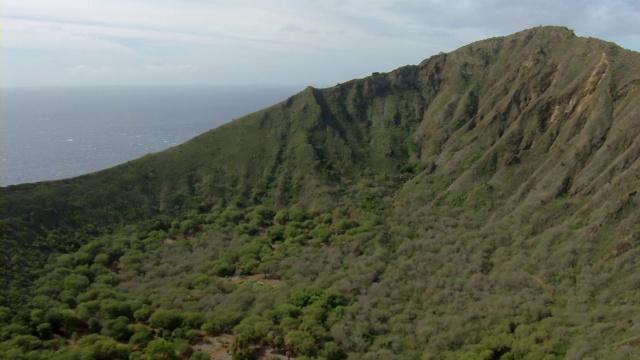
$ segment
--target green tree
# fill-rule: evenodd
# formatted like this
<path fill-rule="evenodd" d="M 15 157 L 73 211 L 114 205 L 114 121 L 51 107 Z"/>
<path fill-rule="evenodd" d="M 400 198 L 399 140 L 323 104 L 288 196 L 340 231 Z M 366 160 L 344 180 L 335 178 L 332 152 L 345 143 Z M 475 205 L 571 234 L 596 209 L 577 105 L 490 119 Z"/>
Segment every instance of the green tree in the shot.
<path fill-rule="evenodd" d="M 96 264 L 104 266 L 108 266 L 110 263 L 110 259 L 109 255 L 104 253 L 99 253 L 101 254 L 96 255 L 93 260 L 93 263 Z"/>
<path fill-rule="evenodd" d="M 133 317 L 133 309 L 131 308 L 131 304 L 123 301 L 109 299 L 101 302 L 101 312 L 102 316 L 106 319 L 114 319 L 123 316 L 132 319 Z"/>
<path fill-rule="evenodd" d="M 285 346 L 291 351 L 295 353 L 307 356 L 314 356 L 318 350 L 316 342 L 312 335 L 304 331 L 294 330 L 286 334 L 284 338 Z"/>
<path fill-rule="evenodd" d="M 176 353 L 174 345 L 170 342 L 163 339 L 157 339 L 149 342 L 145 350 L 145 353 L 149 359 L 158 360 L 177 360 L 179 359 Z"/>
<path fill-rule="evenodd" d="M 127 342 L 132 334 L 129 328 L 129 319 L 122 316 L 115 319 L 111 319 L 105 320 L 103 326 L 102 330 L 102 334 L 113 338 L 118 341 Z"/>
<path fill-rule="evenodd" d="M 334 342 L 330 341 L 330 342 L 325 343 L 319 355 L 327 360 L 341 360 L 346 358 L 346 355 L 342 349 Z"/>
<path fill-rule="evenodd" d="M 161 309 L 156 311 L 149 319 L 149 323 L 152 327 L 164 329 L 172 331 L 181 326 L 184 319 L 182 314 L 178 312 L 171 310 L 165 310 Z"/>
<path fill-rule="evenodd" d="M 53 328 L 51 324 L 49 323 L 42 323 L 38 325 L 37 325 L 36 329 L 40 337 L 40 338 L 44 340 L 49 339 L 53 332 Z"/>
<path fill-rule="evenodd" d="M 147 321 L 149 318 L 153 313 L 153 309 L 148 305 L 144 305 L 134 312 L 134 319 L 137 321 Z"/>
<path fill-rule="evenodd" d="M 6 307 L 0 306 L 0 324 L 7 324 L 10 322 L 12 315 L 11 316 L 11 311 L 10 309 Z"/>
<path fill-rule="evenodd" d="M 246 215 L 246 219 L 253 224 L 260 226 L 265 226 L 269 224 L 274 219 L 275 213 L 273 210 L 263 205 L 258 205 L 250 212 Z"/>
<path fill-rule="evenodd" d="M 97 334 L 92 334 L 84 337 L 78 342 L 80 353 L 80 359 L 113 360 L 127 360 L 129 356 L 130 350 L 128 346 L 118 344 L 113 340 Z"/>
<path fill-rule="evenodd" d="M 74 294 L 78 294 L 83 291 L 87 289 L 90 284 L 90 280 L 86 276 L 79 274 L 69 274 L 64 280 L 63 283 L 63 289 L 70 291 Z"/>
<path fill-rule="evenodd" d="M 279 224 L 284 225 L 289 221 L 289 210 L 287 209 L 282 209 L 275 214 L 274 221 Z"/>
<path fill-rule="evenodd" d="M 154 334 L 150 327 L 143 325 L 137 324 L 139 325 L 134 325 L 130 326 L 130 329 L 133 333 L 129 340 L 129 345 L 137 349 L 142 349 L 146 348 L 149 342 L 154 339 Z"/>
<path fill-rule="evenodd" d="M 230 263 L 225 259 L 218 259 L 212 262 L 212 267 L 211 272 L 215 275 L 220 277 L 224 277 L 231 276 L 235 273 L 235 266 Z"/>
<path fill-rule="evenodd" d="M 247 338 L 240 336 L 233 343 L 231 347 L 231 353 L 233 360 L 251 360 L 255 359 L 255 355 L 253 350 L 250 346 L 250 342 Z"/>
<path fill-rule="evenodd" d="M 183 359 L 187 359 L 191 357 L 192 354 L 193 356 L 194 351 L 190 344 L 189 343 L 185 341 L 176 341 L 174 345 L 176 353 L 178 354 L 179 358 Z"/>
<path fill-rule="evenodd" d="M 310 235 L 316 239 L 320 240 L 322 242 L 327 242 L 329 239 L 331 235 L 331 230 L 328 224 L 320 224 L 310 231 Z"/>
<path fill-rule="evenodd" d="M 190 360 L 208 360 L 210 359 L 209 355 L 208 355 L 203 352 L 199 350 L 193 353 L 189 359 Z"/>
<path fill-rule="evenodd" d="M 284 239 L 284 235 L 287 228 L 285 225 L 278 224 L 273 226 L 272 226 L 267 230 L 267 234 L 272 241 L 280 241 Z"/>
<path fill-rule="evenodd" d="M 197 229 L 197 225 L 195 221 L 191 219 L 187 219 L 187 220 L 182 221 L 179 226 L 179 232 L 182 234 L 186 235 L 190 235 L 194 233 Z"/>

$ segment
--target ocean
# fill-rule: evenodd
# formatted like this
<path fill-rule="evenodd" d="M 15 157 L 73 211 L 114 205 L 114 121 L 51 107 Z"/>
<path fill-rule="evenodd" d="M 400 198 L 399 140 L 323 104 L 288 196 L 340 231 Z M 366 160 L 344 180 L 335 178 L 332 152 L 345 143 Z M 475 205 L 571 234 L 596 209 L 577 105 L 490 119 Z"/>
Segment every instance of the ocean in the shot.
<path fill-rule="evenodd" d="M 153 152 L 157 152 L 184 142 L 197 135 L 237 118 L 279 102 L 302 90 L 303 86 L 158 86 L 154 87 L 54 87 L 32 88 L 2 88 L 1 109 L 2 151 L 1 186 L 30 182 L 68 178 L 111 167 Z"/>

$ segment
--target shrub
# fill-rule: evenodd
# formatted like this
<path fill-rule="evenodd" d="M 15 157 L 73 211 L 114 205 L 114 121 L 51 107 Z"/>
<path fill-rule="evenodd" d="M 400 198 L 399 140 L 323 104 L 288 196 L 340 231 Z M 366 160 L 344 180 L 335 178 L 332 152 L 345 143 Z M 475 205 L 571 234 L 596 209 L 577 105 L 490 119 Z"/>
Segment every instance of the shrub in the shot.
<path fill-rule="evenodd" d="M 176 353 L 174 345 L 170 342 L 163 339 L 157 339 L 149 342 L 145 350 L 145 354 L 146 354 L 148 358 L 156 360 L 175 360 L 179 359 Z"/>
<path fill-rule="evenodd" d="M 103 325 L 102 334 L 113 338 L 116 340 L 125 342 L 128 341 L 132 334 L 129 328 L 129 319 L 121 316 L 115 319 L 106 320 Z"/>
<path fill-rule="evenodd" d="M 286 226 L 282 225 L 274 225 L 267 230 L 267 234 L 272 241 L 279 241 L 283 240 L 285 232 L 287 228 Z"/>
<path fill-rule="evenodd" d="M 149 323 L 152 327 L 164 329 L 172 331 L 176 329 L 182 325 L 184 319 L 182 314 L 178 312 L 170 310 L 157 310 L 149 319 Z"/>
<path fill-rule="evenodd" d="M 36 328 L 40 338 L 44 340 L 49 339 L 53 332 L 53 328 L 51 324 L 49 323 L 40 323 Z"/>
<path fill-rule="evenodd" d="M 154 339 L 153 331 L 148 327 L 143 325 L 131 326 L 130 329 L 133 333 L 129 340 L 129 345 L 137 349 L 141 349 L 145 348 L 150 341 Z"/>
<path fill-rule="evenodd" d="M 307 332 L 303 331 L 294 330 L 289 332 L 284 338 L 285 346 L 295 353 L 304 355 L 309 356 L 314 356 L 318 349 L 315 340 L 312 335 Z"/>
<path fill-rule="evenodd" d="M 134 312 L 134 319 L 137 321 L 147 321 L 153 312 L 153 310 L 150 306 L 146 305 L 143 305 L 142 307 Z"/>

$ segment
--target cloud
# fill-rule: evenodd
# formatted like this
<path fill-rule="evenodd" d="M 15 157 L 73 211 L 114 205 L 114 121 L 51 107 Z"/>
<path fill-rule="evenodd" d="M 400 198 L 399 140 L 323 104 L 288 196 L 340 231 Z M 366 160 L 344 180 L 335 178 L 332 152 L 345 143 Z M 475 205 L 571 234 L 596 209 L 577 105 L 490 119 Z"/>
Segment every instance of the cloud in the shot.
<path fill-rule="evenodd" d="M 579 1 L 535 0 L 502 0 L 470 1 L 466 0 L 434 1 L 399 0 L 388 6 L 386 10 L 396 18 L 410 19 L 411 22 L 426 28 L 441 28 L 453 31 L 462 28 L 471 28 L 486 32 L 511 32 L 539 25 L 563 25 L 586 32 L 595 27 L 600 33 L 604 32 L 610 35 L 623 35 L 640 32 L 640 7 L 635 0 L 618 1 L 596 0 Z"/>
<path fill-rule="evenodd" d="M 173 1 L 154 2 L 134 1 L 66 0 L 64 6 L 56 6 L 45 0 L 22 0 L 6 6 L 4 17 L 15 22 L 20 21 L 29 21 L 43 29 L 42 33 L 51 33 L 52 24 L 65 30 L 68 35 L 84 34 L 99 40 L 104 37 L 120 36 L 159 41 L 170 41 L 213 45 L 216 41 L 241 42 L 248 46 L 269 43 L 317 47 L 331 47 L 332 42 L 328 42 L 322 36 L 302 39 L 295 34 L 290 37 L 283 37 L 281 29 L 285 26 L 304 28 L 307 35 L 311 33 L 330 35 L 334 33 L 332 24 L 314 19 L 313 15 L 293 3 L 288 4 L 272 3 L 257 3 L 242 1 L 216 4 L 193 2 L 189 3 Z M 43 45 L 40 41 L 30 41 L 25 37 L 22 47 L 32 44 L 36 47 Z M 9 45 L 16 45 L 16 41 Z"/>
<path fill-rule="evenodd" d="M 8 18 L 3 21 L 3 46 L 8 47 L 31 49 L 66 49 L 89 50 L 96 49 L 131 53 L 139 49 L 131 46 L 123 45 L 126 41 L 122 42 L 117 40 L 121 39 L 130 41 L 135 40 L 141 45 L 154 42 L 163 43 L 175 42 L 208 45 L 217 45 L 221 43 L 213 37 L 194 34 L 175 32 L 168 32 L 157 30 L 143 30 L 132 28 L 126 28 L 104 25 L 61 23 L 51 21 L 31 20 Z"/>
<path fill-rule="evenodd" d="M 92 66 L 82 64 L 84 65 L 79 65 L 69 68 L 68 71 L 71 74 L 76 75 L 87 74 L 91 75 L 98 74 L 109 74 L 113 72 L 113 70 L 111 67 L 102 65 L 100 66 Z"/>
<path fill-rule="evenodd" d="M 563 25 L 575 30 L 577 35 L 599 37 L 635 50 L 640 50 L 640 4 L 637 0 L 485 0 L 331 0 L 323 1 L 299 0 L 260 1 L 252 0 L 221 1 L 181 0 L 65 0 L 62 4 L 44 0 L 22 0 L 3 3 L 3 59 L 8 80 L 16 83 L 32 74 L 32 83 L 49 78 L 51 82 L 67 81 L 68 76 L 55 78 L 55 72 L 85 64 L 95 70 L 105 63 L 121 72 L 112 71 L 110 81 L 126 83 L 135 81 L 200 82 L 270 82 L 295 81 L 304 84 L 329 84 L 378 71 L 386 71 L 408 63 L 416 63 L 440 51 L 451 51 L 465 44 L 485 38 L 504 35 L 539 25 Z M 74 70 L 78 73 L 91 73 L 88 68 Z M 51 63 L 52 58 L 58 64 L 55 68 Z"/>
<path fill-rule="evenodd" d="M 590 28 L 594 35 L 603 36 L 619 36 L 638 35 L 640 32 L 640 6 L 637 2 L 633 3 L 626 1 L 617 1 L 612 4 L 608 2 L 600 2 L 590 3 L 586 5 L 585 14 Z"/>
<path fill-rule="evenodd" d="M 150 72 L 171 73 L 186 73 L 198 71 L 196 67 L 190 64 L 184 65 L 147 65 L 146 70 Z"/>
<path fill-rule="evenodd" d="M 78 25 L 45 21 L 30 20 L 10 18 L 3 18 L 3 48 L 35 49 L 46 50 L 93 50 L 108 51 L 118 53 L 130 52 L 128 48 L 101 38 L 95 34 L 99 32 L 95 28 Z"/>
<path fill-rule="evenodd" d="M 66 0 L 63 7 L 46 0 L 20 0 L 6 5 L 4 10 L 6 37 L 10 40 L 17 35 L 13 30 L 16 21 L 31 25 L 19 41 L 10 41 L 2 46 L 29 46 L 38 47 L 57 46 L 78 47 L 85 46 L 102 47 L 127 48 L 120 43 L 107 39 L 117 37 L 150 41 L 229 46 L 242 43 L 244 47 L 265 49 L 265 45 L 282 50 L 294 48 L 298 51 L 305 49 L 347 49 L 366 40 L 373 49 L 376 37 L 397 38 L 409 43 L 430 42 L 423 36 L 436 33 L 465 38 L 469 35 L 481 36 L 504 34 L 534 26 L 552 24 L 565 25 L 590 35 L 594 32 L 615 36 L 638 34 L 640 30 L 640 7 L 635 0 L 618 1 L 590 0 L 585 1 L 529 0 L 489 0 L 485 1 L 453 0 L 385 0 L 318 2 L 306 0 L 289 0 L 262 2 L 242 0 L 231 2 L 116 0 Z M 53 35 L 57 38 L 52 45 L 42 41 L 42 36 Z"/>

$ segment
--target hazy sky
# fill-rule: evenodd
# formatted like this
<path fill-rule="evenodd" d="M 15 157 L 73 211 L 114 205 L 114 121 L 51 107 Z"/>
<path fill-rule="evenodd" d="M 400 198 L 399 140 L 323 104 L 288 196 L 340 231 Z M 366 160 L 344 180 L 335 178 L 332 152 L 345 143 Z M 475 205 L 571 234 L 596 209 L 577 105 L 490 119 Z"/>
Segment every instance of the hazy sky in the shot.
<path fill-rule="evenodd" d="M 328 86 L 377 71 L 385 72 L 406 64 L 415 64 L 441 51 L 447 52 L 471 42 L 489 37 L 500 36 L 539 25 L 563 25 L 575 30 L 577 35 L 599 37 L 636 51 L 640 51 L 640 0 L 398 0 L 337 0 L 333 1 L 309 0 L 68 0 L 4 0 L 2 4 L 2 86 L 113 84 L 117 85 L 198 83 L 203 84 L 286 84 Z"/>

